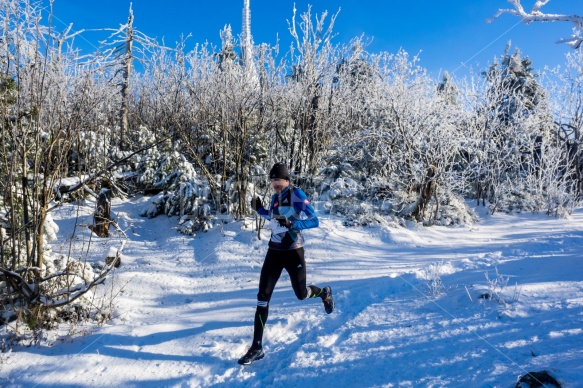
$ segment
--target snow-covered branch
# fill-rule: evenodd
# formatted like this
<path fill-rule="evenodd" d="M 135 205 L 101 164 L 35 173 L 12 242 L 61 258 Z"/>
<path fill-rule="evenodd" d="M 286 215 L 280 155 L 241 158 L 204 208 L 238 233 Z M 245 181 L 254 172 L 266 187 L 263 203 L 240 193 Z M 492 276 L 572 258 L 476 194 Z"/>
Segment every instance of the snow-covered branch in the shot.
<path fill-rule="evenodd" d="M 548 14 L 543 13 L 539 10 L 551 0 L 540 0 L 536 2 L 530 12 L 528 14 L 524 9 L 520 0 L 508 0 L 508 2 L 514 6 L 514 9 L 501 9 L 491 18 L 486 21 L 490 23 L 505 13 L 520 17 L 525 24 L 528 24 L 532 22 L 566 22 L 573 23 L 575 31 L 572 37 L 560 39 L 557 43 L 566 43 L 575 49 L 578 49 L 583 44 L 583 17 L 578 15 Z"/>

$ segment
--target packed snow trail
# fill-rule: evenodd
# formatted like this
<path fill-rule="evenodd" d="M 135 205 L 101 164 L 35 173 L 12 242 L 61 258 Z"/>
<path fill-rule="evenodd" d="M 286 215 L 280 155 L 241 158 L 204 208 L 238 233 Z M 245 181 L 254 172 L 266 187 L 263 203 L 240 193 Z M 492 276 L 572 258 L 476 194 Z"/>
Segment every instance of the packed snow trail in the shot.
<path fill-rule="evenodd" d="M 267 248 L 267 231 L 259 241 L 255 230 L 240 223 L 229 223 L 193 238 L 176 233 L 177 219 L 160 216 L 154 219 L 138 217 L 150 198 L 140 197 L 127 202 L 114 201 L 113 208 L 119 224 L 129 238 L 112 282 L 99 289 L 114 297 L 113 319 L 101 327 L 86 325 L 73 328 L 84 335 L 68 336 L 66 324 L 58 332 L 47 333 L 39 346 L 19 347 L 0 357 L 0 385 L 8 387 L 52 386 L 89 387 L 107 386 L 142 387 L 226 386 L 245 387 L 275 386 L 396 387 L 510 387 L 528 371 L 547 370 L 567 386 L 576 386 L 583 376 L 583 262 L 580 252 L 583 240 L 583 211 L 579 208 L 569 221 L 538 215 L 495 215 L 473 226 L 452 228 L 418 226 L 346 228 L 338 218 L 320 215 L 321 227 L 305 232 L 308 282 L 332 286 L 336 306 L 333 314 L 327 315 L 320 299 L 296 300 L 285 270 L 273 294 L 264 340 L 265 358 L 245 367 L 236 363 L 251 343 L 259 273 Z M 75 209 L 67 204 L 54 217 L 60 228 L 60 242 L 52 247 L 54 252 L 66 252 L 71 241 L 76 250 L 88 242 L 87 228 L 80 228 L 72 240 Z M 112 246 L 119 246 L 120 241 L 113 232 L 113 238 L 93 240 L 90 260 L 102 260 Z M 93 207 L 91 201 L 82 208 L 83 216 L 77 223 L 88 225 Z M 429 284 L 438 277 L 443 287 L 432 295 Z M 506 303 L 479 297 L 492 291 Z M 508 279 L 505 287 L 495 288 L 493 280 Z"/>

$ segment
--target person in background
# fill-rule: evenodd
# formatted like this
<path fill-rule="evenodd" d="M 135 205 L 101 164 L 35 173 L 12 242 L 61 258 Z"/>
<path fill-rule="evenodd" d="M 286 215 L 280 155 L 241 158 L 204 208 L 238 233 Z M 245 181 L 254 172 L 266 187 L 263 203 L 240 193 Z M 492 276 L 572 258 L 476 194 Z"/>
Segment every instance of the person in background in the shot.
<path fill-rule="evenodd" d="M 300 300 L 311 298 L 320 298 L 323 302 L 326 313 L 330 314 L 334 308 L 334 303 L 330 286 L 320 288 L 314 285 L 306 286 L 306 265 L 304 255 L 304 242 L 301 230 L 318 227 L 319 221 L 314 209 L 304 192 L 290 184 L 290 175 L 285 163 L 276 163 L 271 169 L 269 174 L 271 185 L 275 192 L 268 209 L 264 208 L 261 200 L 257 197 L 252 199 L 251 206 L 258 214 L 269 221 L 272 230 L 267 253 L 261 271 L 254 323 L 254 335 L 252 344 L 245 355 L 238 360 L 238 364 L 247 365 L 264 357 L 262 338 L 268 315 L 269 303 L 276 284 L 284 268 L 288 272 L 295 295 Z"/>

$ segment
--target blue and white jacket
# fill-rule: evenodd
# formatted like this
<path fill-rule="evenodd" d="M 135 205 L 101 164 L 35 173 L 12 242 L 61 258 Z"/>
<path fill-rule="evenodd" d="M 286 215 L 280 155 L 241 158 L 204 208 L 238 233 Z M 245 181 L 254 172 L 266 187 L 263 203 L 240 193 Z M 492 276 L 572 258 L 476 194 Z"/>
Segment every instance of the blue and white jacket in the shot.
<path fill-rule="evenodd" d="M 279 250 L 291 250 L 301 248 L 304 244 L 304 240 L 300 231 L 304 229 L 314 228 L 319 226 L 319 220 L 313 207 L 304 192 L 300 189 L 290 185 L 279 194 L 276 193 L 272 196 L 270 205 L 268 210 L 262 207 L 256 211 L 261 216 L 271 222 L 272 235 L 268 245 L 270 249 Z M 279 226 L 279 222 L 273 217 L 277 215 L 284 215 L 293 223 L 290 229 Z"/>

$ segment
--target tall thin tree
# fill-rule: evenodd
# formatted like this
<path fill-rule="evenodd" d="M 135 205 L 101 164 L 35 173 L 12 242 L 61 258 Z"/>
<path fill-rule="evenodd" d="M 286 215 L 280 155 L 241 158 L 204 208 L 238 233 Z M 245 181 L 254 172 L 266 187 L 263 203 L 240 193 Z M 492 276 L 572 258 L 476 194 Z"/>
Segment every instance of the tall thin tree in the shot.
<path fill-rule="evenodd" d="M 127 25 L 126 32 L 125 53 L 123 59 L 122 72 L 121 89 L 120 91 L 122 100 L 120 110 L 120 149 L 126 149 L 126 137 L 129 131 L 129 87 L 132 64 L 132 50 L 134 38 L 133 31 L 133 21 L 134 19 L 132 7 L 132 3 L 130 3 L 129 15 Z"/>

